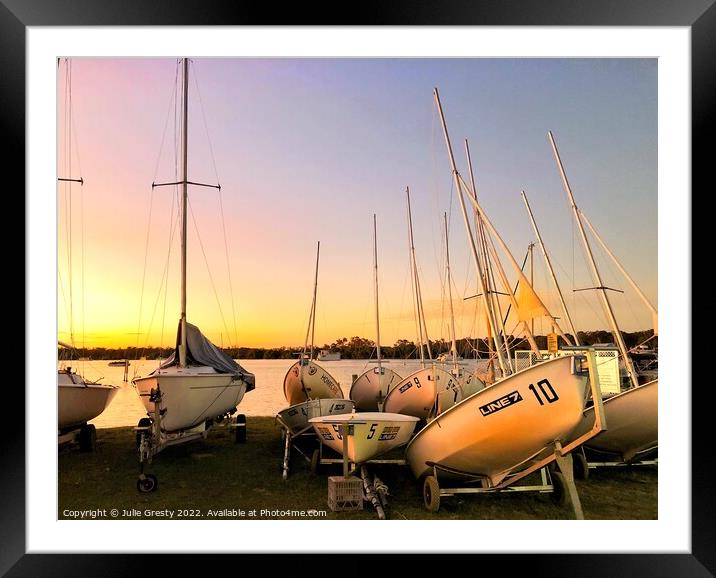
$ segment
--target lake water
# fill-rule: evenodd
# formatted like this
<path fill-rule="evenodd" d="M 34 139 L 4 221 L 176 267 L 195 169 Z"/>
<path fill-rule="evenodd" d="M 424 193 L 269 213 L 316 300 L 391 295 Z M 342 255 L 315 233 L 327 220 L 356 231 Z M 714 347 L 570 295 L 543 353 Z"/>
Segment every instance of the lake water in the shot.
<path fill-rule="evenodd" d="M 120 390 L 116 395 L 109 407 L 99 416 L 90 422 L 98 428 L 136 426 L 139 419 L 146 416 L 145 410 L 131 382 L 132 377 L 145 375 L 158 367 L 158 360 L 130 360 L 129 383 L 123 383 L 124 367 L 108 366 L 109 360 L 96 361 L 75 361 L 73 366 L 88 379 L 102 378 L 101 382 L 119 386 Z M 246 360 L 240 362 L 243 367 L 254 374 L 256 378 L 256 388 L 245 395 L 239 407 L 239 412 L 251 416 L 274 416 L 288 405 L 283 394 L 283 381 L 286 373 L 295 360 L 287 359 L 275 360 Z M 365 360 L 343 360 L 320 363 L 339 382 L 346 397 L 349 393 L 353 375 L 359 375 L 376 363 Z M 385 365 L 404 377 L 421 367 L 418 360 L 390 360 Z M 460 364 L 471 372 L 477 367 L 474 361 L 465 361 Z"/>

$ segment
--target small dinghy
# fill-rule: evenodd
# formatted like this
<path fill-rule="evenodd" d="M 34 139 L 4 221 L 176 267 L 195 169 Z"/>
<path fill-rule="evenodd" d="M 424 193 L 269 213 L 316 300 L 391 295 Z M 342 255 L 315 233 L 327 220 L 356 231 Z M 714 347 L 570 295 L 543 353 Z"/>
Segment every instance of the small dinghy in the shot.
<path fill-rule="evenodd" d="M 617 455 L 623 462 L 629 462 L 638 454 L 658 446 L 658 379 L 602 400 L 608 429 L 584 443 L 585 447 L 603 453 Z M 590 430 L 594 421 L 594 407 L 589 407 L 584 411 L 582 420 L 570 437 L 576 438 Z"/>
<path fill-rule="evenodd" d="M 310 399 L 319 399 L 332 398 L 339 399 L 344 397 L 341 387 L 333 377 L 319 365 L 312 361 L 306 359 L 298 362 L 291 366 L 284 379 L 284 394 L 287 401 L 291 406 L 304 402 Z"/>
<path fill-rule="evenodd" d="M 342 455 L 354 464 L 361 464 L 373 459 L 407 443 L 415 430 L 418 418 L 405 415 L 381 412 L 363 412 L 357 413 L 333 416 L 316 417 L 309 420 L 321 442 Z M 343 430 L 348 428 L 347 439 L 343 440 Z M 344 440 L 346 444 L 346 451 L 344 455 Z"/>
<path fill-rule="evenodd" d="M 384 411 L 413 416 L 423 420 L 432 417 L 451 407 L 463 398 L 462 390 L 457 379 L 446 371 L 435 366 L 422 368 L 405 378 L 393 388 L 386 398 L 384 406 Z"/>
<path fill-rule="evenodd" d="M 277 414 L 276 418 L 291 435 L 295 437 L 310 427 L 309 420 L 315 417 L 340 415 L 352 413 L 354 408 L 354 401 L 346 399 L 325 398 L 321 399 L 314 399 L 290 406 L 281 411 Z"/>
<path fill-rule="evenodd" d="M 582 419 L 587 387 L 587 372 L 581 370 L 580 357 L 569 356 L 549 360 L 509 376 L 462 401 L 441 414 L 417 434 L 407 447 L 406 458 L 415 477 L 419 479 L 431 472 L 434 464 L 447 474 L 487 479 L 492 486 L 496 486 L 509 474 L 547 456 L 553 449 L 555 440 L 566 440 Z"/>

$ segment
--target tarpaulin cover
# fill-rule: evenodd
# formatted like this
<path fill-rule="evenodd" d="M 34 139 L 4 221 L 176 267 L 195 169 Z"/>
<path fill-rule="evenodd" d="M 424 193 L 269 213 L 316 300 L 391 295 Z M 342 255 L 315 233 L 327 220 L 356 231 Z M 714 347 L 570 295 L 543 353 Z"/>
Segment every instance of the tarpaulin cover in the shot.
<path fill-rule="evenodd" d="M 247 382 L 247 392 L 255 389 L 255 376 L 241 367 L 238 363 L 208 340 L 197 327 L 187 322 L 186 326 L 187 336 L 187 365 L 210 366 L 218 372 L 237 375 Z M 177 336 L 175 352 L 161 364 L 161 368 L 171 367 L 179 364 L 179 351 L 181 339 L 181 322 L 180 320 Z"/>

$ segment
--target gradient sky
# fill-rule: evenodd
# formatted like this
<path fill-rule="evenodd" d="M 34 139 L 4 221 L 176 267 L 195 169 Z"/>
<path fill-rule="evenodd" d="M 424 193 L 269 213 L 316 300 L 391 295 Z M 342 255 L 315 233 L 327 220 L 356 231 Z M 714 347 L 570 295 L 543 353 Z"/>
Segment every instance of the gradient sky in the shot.
<path fill-rule="evenodd" d="M 372 214 L 377 212 L 382 344 L 415 336 L 409 276 L 405 187 L 411 188 L 415 242 L 430 337 L 448 337 L 444 279 L 443 211 L 448 211 L 458 337 L 484 335 L 484 323 L 476 323 L 476 300 L 462 300 L 476 292 L 476 280 L 431 89 L 438 86 L 460 171 L 467 176 L 462 139 L 469 138 L 481 203 L 520 263 L 533 234 L 519 192 L 525 189 L 579 331 L 608 327 L 594 292 L 572 292 L 592 285 L 547 137 L 553 130 L 577 202 L 652 302 L 657 306 L 657 60 L 651 59 L 195 59 L 190 77 L 189 180 L 216 183 L 212 153 L 222 190 L 192 187 L 189 198 L 202 240 L 200 244 L 189 216 L 188 318 L 218 345 L 270 346 L 303 344 L 311 298 L 317 240 L 322 242 L 315 342 L 320 345 L 344 336 L 374 337 L 372 254 Z M 175 180 L 173 87 L 177 65 L 172 59 L 73 59 L 72 64 L 72 176 L 83 176 L 85 187 L 72 186 L 72 302 L 75 343 L 90 346 L 167 345 L 173 342 L 179 313 L 179 264 L 178 235 L 170 256 L 166 304 L 159 288 L 168 254 L 173 188 L 151 189 L 151 183 Z M 606 285 L 626 291 L 609 294 L 622 330 L 650 329 L 650 314 L 598 247 L 592 243 Z M 68 186 L 58 185 L 58 322 L 61 340 L 69 337 L 69 279 L 67 253 Z M 67 176 L 65 66 L 58 67 L 58 175 Z M 555 316 L 561 317 L 540 253 L 535 249 L 535 286 Z M 234 326 L 220 213 L 220 198 L 225 218 L 236 319 Z M 152 209 L 144 284 L 143 275 L 150 204 Z M 546 333 L 550 326 L 536 319 L 535 333 Z M 209 260 L 210 279 L 201 247 Z"/>

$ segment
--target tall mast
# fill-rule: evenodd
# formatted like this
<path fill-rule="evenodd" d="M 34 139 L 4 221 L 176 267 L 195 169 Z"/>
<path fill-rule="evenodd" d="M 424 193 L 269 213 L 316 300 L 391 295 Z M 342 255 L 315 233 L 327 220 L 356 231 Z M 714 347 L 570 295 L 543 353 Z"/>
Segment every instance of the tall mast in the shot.
<path fill-rule="evenodd" d="M 473 207 L 473 214 L 484 266 L 485 287 L 486 289 L 485 298 L 490 300 L 493 311 L 497 308 L 497 313 L 496 317 L 500 325 L 501 331 L 496 334 L 496 338 L 493 339 L 499 349 L 504 344 L 504 349 L 507 360 L 513 370 L 508 343 L 503 338 L 506 334 L 503 317 L 501 312 L 499 300 L 496 295 L 492 290 L 494 286 L 494 277 L 491 281 L 491 267 L 487 247 L 487 242 L 485 234 L 485 228 L 479 213 L 475 207 Z M 464 144 L 472 191 L 476 198 L 477 192 L 468 139 L 464 139 Z M 488 339 L 488 345 L 490 358 L 492 353 L 492 344 Z M 488 364 L 492 364 L 491 358 Z"/>
<path fill-rule="evenodd" d="M 548 135 L 561 177 L 563 185 L 569 199 L 591 267 L 594 278 L 597 285 L 596 289 L 600 296 L 605 311 L 612 327 L 612 331 L 621 353 L 627 373 L 634 387 L 638 386 L 638 380 L 632 364 L 624 341 L 620 331 L 602 280 L 598 270 L 582 223 L 579 211 L 575 202 L 552 132 L 548 130 Z"/>
<path fill-rule="evenodd" d="M 378 272 L 377 249 L 377 237 L 376 214 L 373 215 L 374 249 L 374 279 L 375 301 L 376 329 L 376 348 L 378 372 L 380 376 L 382 374 L 381 363 L 380 334 L 379 311 L 378 282 Z"/>
<path fill-rule="evenodd" d="M 555 274 L 548 254 L 532 212 L 525 191 L 520 191 L 527 210 L 530 220 L 543 255 L 552 280 L 559 297 L 561 307 L 568 324 L 569 329 L 574 337 L 574 341 L 577 346 L 581 345 L 576 331 L 569 313 Z"/>
<path fill-rule="evenodd" d="M 451 289 L 451 279 L 450 258 L 448 234 L 447 214 L 445 211 L 444 216 L 445 242 L 446 244 L 446 272 L 448 288 L 448 297 L 450 310 L 451 330 L 451 350 L 454 370 L 456 375 L 458 371 L 457 351 L 454 313 Z"/>
<path fill-rule="evenodd" d="M 179 367 L 186 367 L 187 357 L 186 305 L 187 226 L 188 173 L 187 162 L 188 156 L 187 152 L 188 146 L 188 58 L 183 58 L 183 120 L 182 143 L 182 223 L 181 246 L 181 308 L 179 362 Z"/>
<path fill-rule="evenodd" d="M 652 314 L 654 329 L 654 333 L 657 334 L 658 330 L 658 314 L 657 310 L 647 298 L 628 273 L 607 246 L 601 238 L 586 216 L 583 211 L 579 210 L 580 214 L 597 240 L 605 251 L 611 258 L 630 284 L 640 297 Z"/>
<path fill-rule="evenodd" d="M 460 176 L 460 179 L 468 192 L 468 197 L 473 206 L 478 210 L 485 225 L 491 234 L 497 241 L 524 287 L 528 287 L 533 294 L 535 299 L 539 300 L 542 308 L 543 315 L 547 316 L 557 331 L 566 342 L 567 338 L 557 322 L 538 297 L 503 239 L 479 204 L 467 185 Z M 503 284 L 506 290 L 512 304 L 516 311 L 519 311 L 519 306 L 507 283 L 499 258 L 498 258 L 494 247 L 491 243 L 489 247 L 495 259 L 494 260 L 499 273 L 503 280 Z M 526 321 L 522 321 L 523 328 L 535 352 L 539 353 L 528 325 Z"/>
<path fill-rule="evenodd" d="M 480 291 L 483 293 L 488 314 L 488 321 L 495 340 L 498 359 L 503 375 L 509 375 L 510 372 L 506 366 L 502 351 L 498 344 L 497 337 L 498 332 L 493 310 L 487 298 L 487 289 L 484 282 L 483 271 L 478 254 L 472 230 L 469 222 L 464 200 L 458 171 L 457 170 L 447 128 L 440 101 L 438 89 L 434 87 L 434 97 L 440 116 L 447 148 L 456 189 L 459 199 L 464 222 L 476 268 Z"/>
<path fill-rule="evenodd" d="M 407 204 L 409 231 L 409 236 L 411 259 L 414 281 L 419 331 L 420 347 L 420 357 L 422 366 L 425 367 L 425 360 L 423 350 L 423 342 L 425 341 L 428 354 L 428 358 L 432 360 L 432 355 L 426 326 L 422 301 L 422 297 L 415 253 L 413 234 L 411 209 L 409 187 L 406 187 Z"/>
<path fill-rule="evenodd" d="M 320 241 L 318 241 L 317 246 L 317 251 L 315 272 L 314 287 L 312 310 L 311 325 L 311 336 L 310 355 L 309 359 L 313 359 L 314 347 L 315 321 L 316 314 L 317 292 L 318 271 L 319 267 Z"/>

